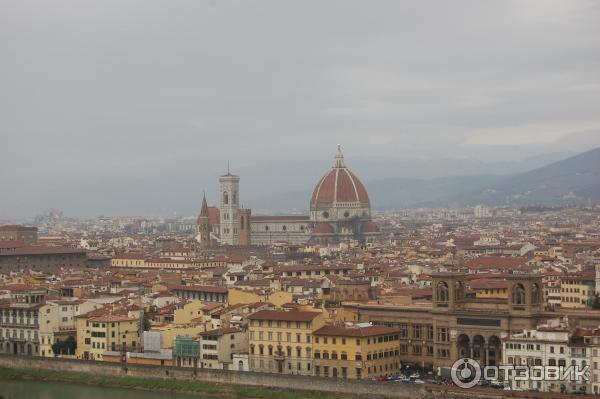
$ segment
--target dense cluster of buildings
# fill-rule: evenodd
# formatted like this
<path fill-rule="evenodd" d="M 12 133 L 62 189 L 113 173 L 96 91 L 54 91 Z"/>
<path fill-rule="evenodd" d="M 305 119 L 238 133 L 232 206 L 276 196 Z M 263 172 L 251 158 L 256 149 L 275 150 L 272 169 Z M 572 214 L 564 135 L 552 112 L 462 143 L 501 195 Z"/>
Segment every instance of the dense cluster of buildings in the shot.
<path fill-rule="evenodd" d="M 21 356 L 45 356 L 172 367 L 189 367 L 355 379 L 369 379 L 399 374 L 409 367 L 447 378 L 456 359 L 470 358 L 482 365 L 574 365 L 590 367 L 588 381 L 521 381 L 508 374 L 503 382 L 509 389 L 600 393 L 600 206 L 549 209 L 488 208 L 389 212 L 372 216 L 366 188 L 346 166 L 339 150 L 332 168 L 319 181 L 311 198 L 309 215 L 257 216 L 239 206 L 238 177 L 228 173 L 220 178 L 220 207 L 209 207 L 205 199 L 193 229 L 164 229 L 165 221 L 99 218 L 94 220 L 44 219 L 36 227 L 0 226 L 0 352 Z"/>

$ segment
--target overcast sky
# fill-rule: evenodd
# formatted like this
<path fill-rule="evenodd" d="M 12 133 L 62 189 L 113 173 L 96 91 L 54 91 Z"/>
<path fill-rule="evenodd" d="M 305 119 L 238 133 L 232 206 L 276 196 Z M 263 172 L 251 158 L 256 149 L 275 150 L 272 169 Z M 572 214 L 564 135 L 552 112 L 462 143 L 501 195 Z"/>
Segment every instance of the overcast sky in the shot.
<path fill-rule="evenodd" d="M 549 0 L 529 1 L 348 1 L 94 0 L 50 1 L 0 0 L 0 187 L 0 216 L 44 210 L 42 199 L 54 186 L 72 197 L 97 182 L 109 191 L 112 183 L 131 177 L 143 179 L 212 175 L 224 170 L 227 158 L 238 170 L 255 165 L 331 159 L 339 142 L 349 157 L 372 159 L 451 157 L 494 161 L 518 159 L 551 152 L 578 152 L 600 145 L 600 1 Z"/>

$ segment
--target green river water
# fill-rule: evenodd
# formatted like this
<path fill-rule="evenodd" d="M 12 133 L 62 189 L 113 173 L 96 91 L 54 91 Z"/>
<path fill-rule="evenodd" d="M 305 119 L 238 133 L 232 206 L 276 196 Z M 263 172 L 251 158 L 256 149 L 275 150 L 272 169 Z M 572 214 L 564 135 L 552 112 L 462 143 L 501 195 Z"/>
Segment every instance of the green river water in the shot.
<path fill-rule="evenodd" d="M 168 392 L 153 392 L 130 389 L 110 388 L 52 382 L 18 381 L 4 381 L 0 380 L 0 399 L 207 399 L 207 397 L 172 393 Z"/>

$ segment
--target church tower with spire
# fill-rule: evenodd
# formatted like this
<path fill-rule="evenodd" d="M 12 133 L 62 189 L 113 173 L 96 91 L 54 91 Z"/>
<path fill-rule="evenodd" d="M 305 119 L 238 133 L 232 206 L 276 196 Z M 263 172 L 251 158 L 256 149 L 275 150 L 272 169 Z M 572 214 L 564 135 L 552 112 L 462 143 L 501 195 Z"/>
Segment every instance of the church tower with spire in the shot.
<path fill-rule="evenodd" d="M 211 239 L 210 235 L 211 229 L 208 207 L 206 197 L 204 193 L 202 204 L 201 211 L 199 216 L 197 220 L 197 241 L 199 242 L 202 249 L 209 249 L 211 246 Z"/>

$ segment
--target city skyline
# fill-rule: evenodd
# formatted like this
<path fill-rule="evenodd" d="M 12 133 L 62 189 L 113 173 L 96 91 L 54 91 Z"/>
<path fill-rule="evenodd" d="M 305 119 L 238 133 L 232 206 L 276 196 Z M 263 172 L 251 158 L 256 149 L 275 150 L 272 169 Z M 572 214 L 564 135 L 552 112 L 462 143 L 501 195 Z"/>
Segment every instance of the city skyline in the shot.
<path fill-rule="evenodd" d="M 55 399 L 158 398 L 172 397 L 340 399 L 477 397 L 555 399 L 600 393 L 600 0 L 326 0 L 0 0 L 0 342 L 0 398 Z"/>

